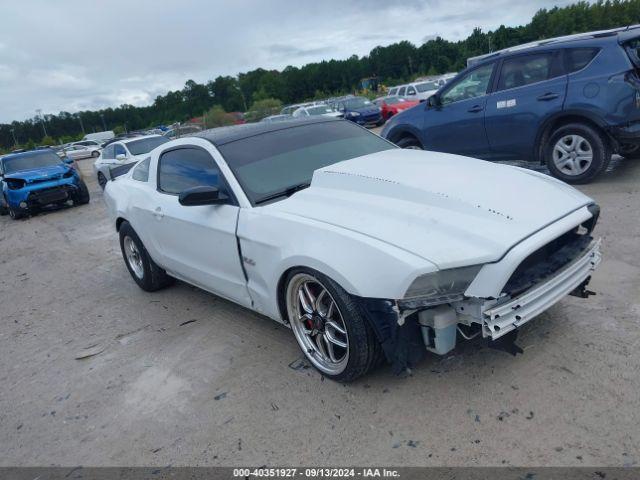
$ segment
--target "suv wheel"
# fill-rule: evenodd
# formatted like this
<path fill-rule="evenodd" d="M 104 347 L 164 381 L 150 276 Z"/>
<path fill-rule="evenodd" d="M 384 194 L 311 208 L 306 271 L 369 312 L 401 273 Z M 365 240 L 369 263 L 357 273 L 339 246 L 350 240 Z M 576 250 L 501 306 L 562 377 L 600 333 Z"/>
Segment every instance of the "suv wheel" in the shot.
<path fill-rule="evenodd" d="M 407 149 L 424 150 L 424 149 L 418 140 L 413 137 L 403 137 L 397 142 L 396 143 L 400 148 Z"/>
<path fill-rule="evenodd" d="M 90 199 L 90 195 L 87 186 L 83 180 L 79 180 L 78 190 L 73 199 L 74 205 L 83 205 L 89 203 Z"/>
<path fill-rule="evenodd" d="M 597 131 L 589 126 L 581 124 L 569 124 L 559 128 L 550 137 L 544 153 L 544 159 L 546 164 L 553 176 L 568 183 L 575 184 L 581 184 L 588 183 L 592 180 L 607 167 L 611 158 L 611 152 L 605 138 Z"/>
<path fill-rule="evenodd" d="M 26 216 L 26 215 L 23 211 L 19 209 L 15 209 L 10 206 L 8 206 L 8 212 L 10 216 L 13 220 L 18 220 Z"/>

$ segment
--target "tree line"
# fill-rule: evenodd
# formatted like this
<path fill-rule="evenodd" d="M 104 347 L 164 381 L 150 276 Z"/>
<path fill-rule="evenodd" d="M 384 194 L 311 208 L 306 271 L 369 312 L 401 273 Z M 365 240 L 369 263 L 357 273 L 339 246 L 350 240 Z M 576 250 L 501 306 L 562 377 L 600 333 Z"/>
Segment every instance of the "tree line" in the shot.
<path fill-rule="evenodd" d="M 330 60 L 306 64 L 301 67 L 289 66 L 280 71 L 260 68 L 234 76 L 220 76 L 203 84 L 188 79 L 183 88 L 157 97 L 151 105 L 143 107 L 128 105 L 94 111 L 85 111 L 74 114 L 63 111 L 56 115 L 47 115 L 0 125 L 0 148 L 9 149 L 15 144 L 35 144 L 75 139 L 85 133 L 104 130 L 135 130 L 189 119 L 201 115 L 215 106 L 229 112 L 250 110 L 254 103 L 268 99 L 276 99 L 285 104 L 299 102 L 308 99 L 350 92 L 358 89 L 361 79 L 376 76 L 386 85 L 407 81 L 420 75 L 437 74 L 460 70 L 465 67 L 467 58 L 535 40 L 588 31 L 618 27 L 640 23 L 640 0 L 608 0 L 591 3 L 582 1 L 565 7 L 539 10 L 528 24 L 515 27 L 501 26 L 495 30 L 484 32 L 478 27 L 464 40 L 454 42 L 437 37 L 417 46 L 408 41 L 375 47 L 368 55 L 361 57 L 354 55 L 344 60 Z"/>

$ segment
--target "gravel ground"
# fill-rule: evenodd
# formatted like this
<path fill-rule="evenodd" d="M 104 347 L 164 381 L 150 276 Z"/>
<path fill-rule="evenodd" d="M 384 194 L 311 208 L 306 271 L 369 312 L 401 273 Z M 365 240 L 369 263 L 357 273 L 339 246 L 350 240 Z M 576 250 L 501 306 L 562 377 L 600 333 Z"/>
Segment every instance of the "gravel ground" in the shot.
<path fill-rule="evenodd" d="M 522 329 L 519 341 L 526 354 L 516 357 L 487 348 L 481 340 L 466 342 L 445 358 L 428 356 L 408 378 L 398 378 L 385 367 L 348 386 L 325 380 L 311 368 L 291 368 L 301 356 L 290 330 L 228 302 L 183 283 L 152 295 L 139 290 L 130 277 L 121 258 L 115 230 L 107 221 L 100 191 L 94 180 L 88 182 L 93 196 L 90 205 L 44 213 L 20 222 L 0 218 L 0 465 L 260 465 L 264 464 L 413 465 L 622 466 L 640 463 L 639 363 L 640 267 L 637 242 L 640 237 L 640 162 L 620 161 L 593 184 L 580 188 L 599 202 L 603 211 L 596 233 L 603 237 L 604 260 L 590 287 L 599 294 L 587 300 L 568 297 Z M 81 168 L 91 177 L 91 161 L 82 161 Z M 79 361 L 76 356 L 99 352 Z"/>

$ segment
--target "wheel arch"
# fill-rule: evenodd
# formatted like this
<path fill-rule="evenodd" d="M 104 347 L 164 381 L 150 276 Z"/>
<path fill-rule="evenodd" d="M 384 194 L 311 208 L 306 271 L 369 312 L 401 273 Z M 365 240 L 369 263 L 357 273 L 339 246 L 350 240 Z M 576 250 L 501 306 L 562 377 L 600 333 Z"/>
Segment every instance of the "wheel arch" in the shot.
<path fill-rule="evenodd" d="M 544 153 L 546 143 L 556 129 L 568 124 L 577 123 L 583 124 L 588 126 L 600 133 L 611 148 L 615 149 L 616 145 L 615 140 L 611 137 L 607 131 L 605 122 L 598 116 L 588 112 L 577 110 L 567 110 L 551 117 L 546 120 L 539 131 L 534 144 L 535 148 L 534 159 L 541 164 L 545 164 Z"/>
<path fill-rule="evenodd" d="M 392 142 L 397 144 L 397 142 L 404 138 L 410 138 L 414 139 L 422 145 L 424 145 L 418 134 L 410 129 L 406 128 L 396 128 L 387 135 L 386 139 Z"/>
<path fill-rule="evenodd" d="M 116 225 L 115 223 L 116 228 L 116 232 L 119 232 L 121 227 L 124 222 L 128 222 L 127 221 L 124 217 L 118 217 L 116 220 Z"/>

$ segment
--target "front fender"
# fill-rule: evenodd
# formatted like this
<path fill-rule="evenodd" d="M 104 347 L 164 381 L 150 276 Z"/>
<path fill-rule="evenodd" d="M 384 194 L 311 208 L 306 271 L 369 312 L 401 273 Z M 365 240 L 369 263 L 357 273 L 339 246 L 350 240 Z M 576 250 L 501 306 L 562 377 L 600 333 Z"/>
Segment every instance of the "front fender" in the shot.
<path fill-rule="evenodd" d="M 362 234 L 313 220 L 271 210 L 267 207 L 253 209 L 242 209 L 240 213 L 238 232 L 241 254 L 247 276 L 247 284 L 256 309 L 274 319 L 281 320 L 277 302 L 279 282 L 289 269 L 296 267 L 305 267 L 317 270 L 335 281 L 350 294 L 360 297 L 375 298 L 401 298 L 417 275 L 438 270 L 434 264 L 409 252 Z"/>

